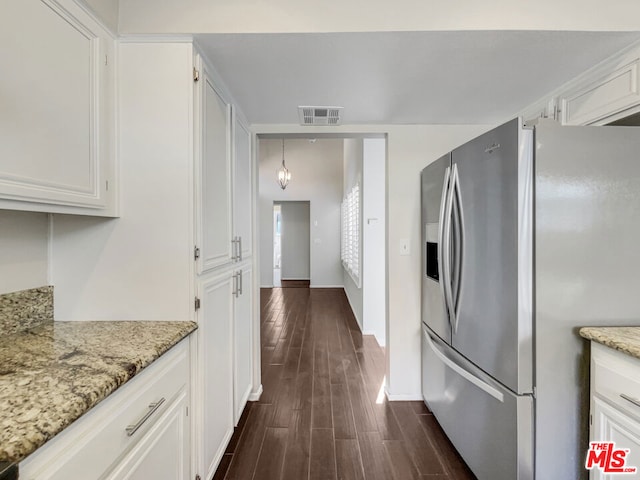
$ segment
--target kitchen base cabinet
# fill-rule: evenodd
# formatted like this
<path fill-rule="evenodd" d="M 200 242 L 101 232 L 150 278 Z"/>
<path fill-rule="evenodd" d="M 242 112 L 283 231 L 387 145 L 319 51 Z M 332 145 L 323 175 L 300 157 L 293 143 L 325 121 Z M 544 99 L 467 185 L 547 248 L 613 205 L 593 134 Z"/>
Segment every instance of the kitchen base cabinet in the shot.
<path fill-rule="evenodd" d="M 591 417 L 590 442 L 615 442 L 615 449 L 629 449 L 626 458 L 626 466 L 640 468 L 640 359 L 619 352 L 592 341 L 591 360 Z M 616 475 L 605 475 L 601 468 L 595 468 L 590 471 L 590 480 L 609 480 Z"/>
<path fill-rule="evenodd" d="M 598 441 L 615 442 L 615 448 L 629 449 L 626 459 L 626 465 L 640 467 L 640 422 L 619 410 L 597 397 L 593 399 L 592 426 L 592 441 Z M 609 479 L 610 475 L 606 475 L 599 469 L 595 469 L 591 471 L 591 480 L 602 480 Z"/>
<path fill-rule="evenodd" d="M 185 415 L 188 398 L 186 392 L 182 392 L 163 416 L 141 440 L 113 472 L 107 476 L 105 480 L 158 480 L 162 479 L 171 480 L 186 480 L 190 479 L 189 470 L 189 424 Z"/>
<path fill-rule="evenodd" d="M 190 478 L 190 417 L 187 409 L 190 399 L 189 391 L 190 363 L 189 338 L 182 341 L 144 370 L 137 376 L 20 463 L 20 480 L 57 480 L 128 479 L 181 480 Z M 138 426 L 134 433 L 130 431 L 129 426 Z"/>

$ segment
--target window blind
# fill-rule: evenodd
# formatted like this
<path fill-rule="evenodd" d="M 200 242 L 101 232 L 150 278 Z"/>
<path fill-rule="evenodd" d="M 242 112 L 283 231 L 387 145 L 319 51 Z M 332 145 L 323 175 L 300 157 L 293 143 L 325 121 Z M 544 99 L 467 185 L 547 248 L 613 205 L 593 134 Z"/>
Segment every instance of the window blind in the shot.
<path fill-rule="evenodd" d="M 341 255 L 342 263 L 344 267 L 350 274 L 359 287 L 360 281 L 360 186 L 357 182 L 344 199 L 341 206 L 342 230 Z"/>

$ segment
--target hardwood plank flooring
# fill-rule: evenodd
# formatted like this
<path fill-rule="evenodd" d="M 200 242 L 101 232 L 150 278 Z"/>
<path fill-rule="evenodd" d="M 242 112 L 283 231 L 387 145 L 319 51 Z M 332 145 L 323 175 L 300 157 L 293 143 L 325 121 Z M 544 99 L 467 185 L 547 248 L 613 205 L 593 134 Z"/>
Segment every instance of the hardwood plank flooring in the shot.
<path fill-rule="evenodd" d="M 214 480 L 471 480 L 475 479 L 423 402 L 387 402 L 382 389 L 385 372 L 385 353 L 372 336 L 362 335 L 342 289 L 308 289 L 303 287 L 262 289 L 260 298 L 263 395 L 259 402 L 248 403 L 215 475 Z"/>

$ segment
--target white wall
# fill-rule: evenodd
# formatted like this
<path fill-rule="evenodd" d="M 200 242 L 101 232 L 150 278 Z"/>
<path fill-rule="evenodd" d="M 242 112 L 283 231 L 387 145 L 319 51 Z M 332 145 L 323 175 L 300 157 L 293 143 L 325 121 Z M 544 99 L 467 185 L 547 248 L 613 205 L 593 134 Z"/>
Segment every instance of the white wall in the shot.
<path fill-rule="evenodd" d="M 188 320 L 193 319 L 193 256 L 192 173 L 193 165 L 191 125 L 193 98 L 193 81 L 184 72 L 191 72 L 193 54 L 190 44 L 141 44 L 123 43 L 119 50 L 119 134 L 121 218 L 116 219 L 55 215 L 53 222 L 51 272 L 55 291 L 55 314 L 57 320 Z"/>
<path fill-rule="evenodd" d="M 260 138 L 258 146 L 259 189 L 260 274 L 260 285 L 265 286 L 272 286 L 273 258 L 273 201 L 310 201 L 311 238 L 310 267 L 311 286 L 342 286 L 342 267 L 340 261 L 340 206 L 342 197 L 343 140 L 317 140 L 314 144 L 304 139 L 287 139 L 285 145 L 285 161 L 292 174 L 292 179 L 286 190 L 282 190 L 276 180 L 276 172 L 280 165 L 282 157 L 282 145 L 280 139 L 268 139 Z"/>
<path fill-rule="evenodd" d="M 310 279 L 310 207 L 309 202 L 281 202 L 281 280 L 306 280 Z"/>
<path fill-rule="evenodd" d="M 360 182 L 360 190 L 362 199 L 363 145 L 363 141 L 361 138 L 344 140 L 344 162 L 343 166 L 344 174 L 344 179 L 343 198 L 349 193 L 355 184 Z M 343 268 L 343 279 L 345 292 L 350 304 L 355 317 L 361 329 L 364 330 L 363 323 L 363 292 L 362 285 L 363 281 L 362 270 L 362 253 L 363 237 L 361 228 L 360 233 L 360 246 L 361 258 L 360 287 L 355 283 L 349 272 Z"/>
<path fill-rule="evenodd" d="M 421 399 L 420 356 L 420 338 L 421 252 L 418 247 L 420 243 L 420 188 L 419 173 L 426 165 L 462 143 L 488 130 L 491 126 L 473 125 L 469 126 L 459 125 L 346 125 L 339 127 L 303 127 L 296 125 L 253 125 L 254 130 L 258 133 L 280 133 L 285 132 L 311 134 L 315 132 L 348 134 L 357 133 L 387 133 L 387 242 L 388 328 L 386 336 L 388 393 L 391 399 Z M 399 256 L 399 245 L 402 238 L 410 239 L 410 255 Z"/>
<path fill-rule="evenodd" d="M 386 139 L 363 139 L 363 210 L 362 215 L 363 261 L 362 265 L 363 327 L 364 333 L 373 334 L 381 346 L 386 346 L 386 265 L 385 261 L 386 233 L 385 193 L 386 189 L 385 169 L 386 159 Z"/>
<path fill-rule="evenodd" d="M 0 294 L 48 285 L 48 214 L 0 210 Z"/>
<path fill-rule="evenodd" d="M 323 32 L 404 31 L 443 30 L 638 30 L 640 26 L 640 3 L 635 0 L 623 0 L 615 2 L 615 7 L 600 0 L 539 0 L 535 2 L 515 2 L 511 0 L 487 0 L 481 3 L 474 0 L 459 0 L 455 2 L 443 2 L 439 0 L 401 0 L 393 2 L 386 0 L 369 0 L 364 9 L 361 1 L 347 0 L 317 4 L 292 0 L 274 0 L 267 2 L 256 0 L 238 0 L 223 2 L 214 2 L 210 0 L 127 0 L 120 3 L 120 31 L 128 33 L 196 33 Z"/>
<path fill-rule="evenodd" d="M 118 32 L 119 10 L 119 0 L 84 0 L 89 7 L 104 24 L 114 32 Z"/>

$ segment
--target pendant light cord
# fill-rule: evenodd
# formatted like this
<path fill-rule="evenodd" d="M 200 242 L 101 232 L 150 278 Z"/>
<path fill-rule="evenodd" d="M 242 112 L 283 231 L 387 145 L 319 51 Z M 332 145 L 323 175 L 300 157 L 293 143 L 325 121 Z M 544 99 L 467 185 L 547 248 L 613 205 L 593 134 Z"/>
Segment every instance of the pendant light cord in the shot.
<path fill-rule="evenodd" d="M 286 169 L 285 161 L 284 144 L 284 137 L 282 140 L 282 164 Z"/>

